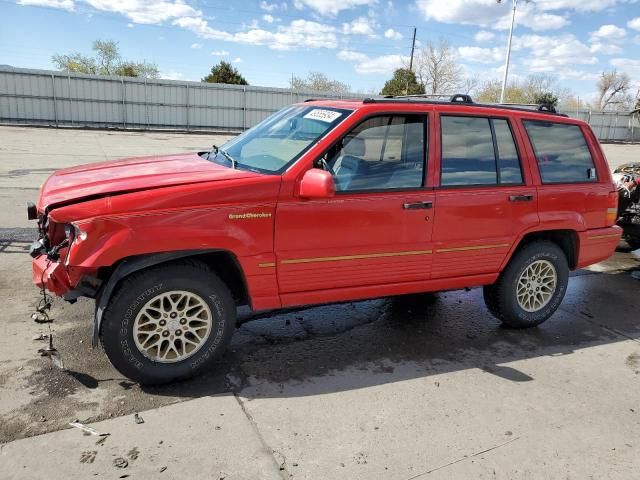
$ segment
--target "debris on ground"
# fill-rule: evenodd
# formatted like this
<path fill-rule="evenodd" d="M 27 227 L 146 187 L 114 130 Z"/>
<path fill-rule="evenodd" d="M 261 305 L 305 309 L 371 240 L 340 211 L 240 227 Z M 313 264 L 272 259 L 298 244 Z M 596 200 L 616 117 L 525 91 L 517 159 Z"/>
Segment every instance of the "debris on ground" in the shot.
<path fill-rule="evenodd" d="M 142 424 L 144 423 L 144 419 L 137 413 L 134 414 L 134 419 L 136 424 Z"/>
<path fill-rule="evenodd" d="M 64 371 L 64 366 L 62 358 L 58 351 L 54 349 L 39 349 L 38 352 L 41 356 L 45 357 L 49 357 L 54 365 L 60 369 Z"/>
<path fill-rule="evenodd" d="M 32 340 L 37 341 L 46 340 L 48 339 L 48 335 L 43 333 L 39 333 L 39 334 L 33 336 L 32 339 Z"/>
<path fill-rule="evenodd" d="M 89 434 L 97 436 L 107 436 L 111 434 L 107 433 L 101 433 L 96 430 L 93 428 L 85 425 L 76 420 L 75 422 L 70 422 L 69 425 L 75 428 L 82 430 L 85 434 Z"/>
<path fill-rule="evenodd" d="M 119 468 L 125 468 L 128 466 L 128 462 L 125 458 L 121 457 L 118 457 L 114 459 L 113 462 L 114 467 Z"/>
<path fill-rule="evenodd" d="M 139 456 L 140 452 L 137 447 L 133 447 L 128 453 L 127 455 L 131 461 L 137 460 L 137 459 Z"/>
<path fill-rule="evenodd" d="M 104 443 L 108 437 L 108 435 L 103 435 L 97 442 L 96 440 L 96 445 L 103 445 Z"/>
<path fill-rule="evenodd" d="M 80 460 L 80 463 L 86 463 L 90 464 L 94 463 L 96 457 L 98 452 L 94 450 L 92 451 L 86 451 L 82 452 Z"/>
<path fill-rule="evenodd" d="M 162 466 L 159 471 L 160 473 L 164 472 L 167 468 L 166 466 Z"/>

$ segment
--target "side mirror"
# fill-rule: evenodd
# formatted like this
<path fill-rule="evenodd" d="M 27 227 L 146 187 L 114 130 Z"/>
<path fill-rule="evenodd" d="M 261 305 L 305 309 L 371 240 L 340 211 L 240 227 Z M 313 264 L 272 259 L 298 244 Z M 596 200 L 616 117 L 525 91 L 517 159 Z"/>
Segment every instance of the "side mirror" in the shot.
<path fill-rule="evenodd" d="M 299 183 L 298 192 L 299 196 L 305 198 L 326 198 L 333 197 L 335 193 L 335 184 L 332 175 L 328 172 L 322 169 L 312 168 L 306 172 Z"/>

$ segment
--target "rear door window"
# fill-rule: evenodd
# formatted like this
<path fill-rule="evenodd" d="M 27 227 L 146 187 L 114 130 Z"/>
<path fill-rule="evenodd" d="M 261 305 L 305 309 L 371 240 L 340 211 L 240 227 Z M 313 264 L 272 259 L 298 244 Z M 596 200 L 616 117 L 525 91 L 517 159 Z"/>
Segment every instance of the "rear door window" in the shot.
<path fill-rule="evenodd" d="M 570 183 L 591 182 L 598 181 L 592 157 L 581 129 L 579 126 L 552 122 L 527 120 L 523 122 L 533 147 L 542 181 L 546 184 L 555 183 Z"/>
<path fill-rule="evenodd" d="M 454 116 L 441 116 L 442 153 L 441 160 L 441 186 L 522 184 L 522 175 L 518 153 L 508 121 L 504 119 L 497 119 L 484 117 Z"/>

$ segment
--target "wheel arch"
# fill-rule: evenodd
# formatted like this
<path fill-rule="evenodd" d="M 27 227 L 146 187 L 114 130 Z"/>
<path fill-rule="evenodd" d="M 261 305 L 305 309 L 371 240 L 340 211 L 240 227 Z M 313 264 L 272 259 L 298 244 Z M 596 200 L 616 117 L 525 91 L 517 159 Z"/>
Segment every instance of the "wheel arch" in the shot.
<path fill-rule="evenodd" d="M 571 271 L 576 269 L 578 262 L 580 245 L 578 233 L 574 230 L 568 229 L 559 229 L 557 230 L 549 230 L 529 232 L 523 235 L 502 266 L 501 271 L 504 269 L 514 255 L 525 246 L 536 241 L 549 241 L 559 246 L 565 254 Z"/>
<path fill-rule="evenodd" d="M 96 302 L 92 345 L 97 347 L 104 312 L 118 285 L 131 274 L 148 268 L 177 260 L 191 258 L 205 263 L 229 288 L 237 305 L 251 304 L 250 298 L 245 276 L 239 261 L 233 253 L 227 250 L 216 250 L 206 249 L 156 253 L 125 258 L 110 267 L 102 268 L 99 275 L 103 281 L 96 297 Z"/>

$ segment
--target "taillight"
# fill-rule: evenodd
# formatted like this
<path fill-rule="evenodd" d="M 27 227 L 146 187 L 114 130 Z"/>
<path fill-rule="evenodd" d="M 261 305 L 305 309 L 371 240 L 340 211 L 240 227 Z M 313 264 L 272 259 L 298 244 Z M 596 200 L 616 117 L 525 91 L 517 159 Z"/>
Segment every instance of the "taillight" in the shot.
<path fill-rule="evenodd" d="M 608 200 L 606 220 L 606 225 L 611 226 L 615 225 L 618 217 L 618 209 L 619 195 L 617 191 L 609 192 Z"/>

